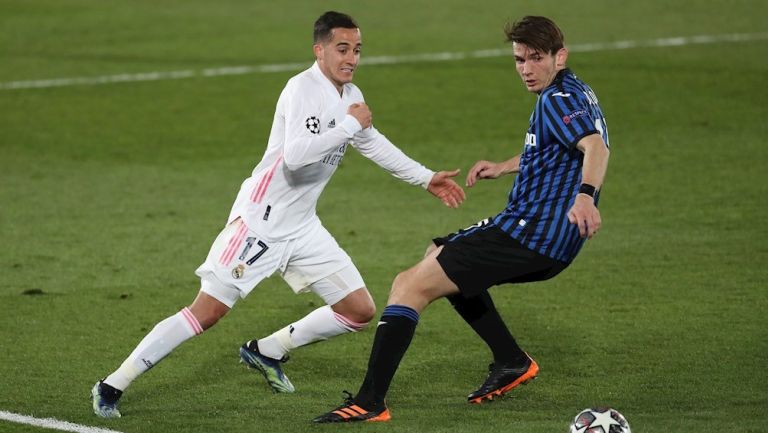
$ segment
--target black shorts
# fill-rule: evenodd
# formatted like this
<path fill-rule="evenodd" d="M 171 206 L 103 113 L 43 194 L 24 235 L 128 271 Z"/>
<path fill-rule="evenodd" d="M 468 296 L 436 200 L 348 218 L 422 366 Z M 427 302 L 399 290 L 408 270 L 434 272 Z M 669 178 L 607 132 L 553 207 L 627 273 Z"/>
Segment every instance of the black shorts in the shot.
<path fill-rule="evenodd" d="M 470 227 L 440 238 L 432 239 L 436 246 L 444 246 L 436 259 L 450 280 L 454 282 L 465 296 L 473 296 L 493 286 L 508 283 L 520 283 L 546 280 L 553 277 L 566 268 L 569 264 L 551 258 L 529 249 L 496 226 L 490 217 Z"/>

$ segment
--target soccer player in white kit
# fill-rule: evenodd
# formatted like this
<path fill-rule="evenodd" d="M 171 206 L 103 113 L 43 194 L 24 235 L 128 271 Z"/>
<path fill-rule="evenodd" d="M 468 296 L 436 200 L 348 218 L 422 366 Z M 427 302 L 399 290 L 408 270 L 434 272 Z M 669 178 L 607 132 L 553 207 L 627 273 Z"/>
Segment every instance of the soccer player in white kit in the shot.
<path fill-rule="evenodd" d="M 249 341 L 240 348 L 241 361 L 262 373 L 275 392 L 294 392 L 294 387 L 280 368 L 290 350 L 310 343 L 362 329 L 375 315 L 375 306 L 359 272 L 351 260 L 321 223 L 315 211 L 318 198 L 340 163 L 349 145 L 401 180 L 423 187 L 450 207 L 457 207 L 464 199 L 464 192 L 452 179 L 459 170 L 434 172 L 408 157 L 372 126 L 372 115 L 359 89 L 351 82 L 360 58 L 361 40 L 359 28 L 350 16 L 336 12 L 326 12 L 315 23 L 313 52 L 317 60 L 311 67 L 290 79 L 279 97 L 267 148 L 262 160 L 243 183 L 230 213 L 227 224 L 214 242 L 206 260 L 195 272 L 201 279 L 201 290 L 192 304 L 157 324 L 144 338 L 116 371 L 94 385 L 92 390 L 93 408 L 96 415 L 107 418 L 120 417 L 117 403 L 123 392 L 134 379 L 155 365 L 183 342 L 212 326 L 264 279 L 278 271 L 295 293 L 312 291 L 323 299 L 326 305 L 264 338 Z"/>

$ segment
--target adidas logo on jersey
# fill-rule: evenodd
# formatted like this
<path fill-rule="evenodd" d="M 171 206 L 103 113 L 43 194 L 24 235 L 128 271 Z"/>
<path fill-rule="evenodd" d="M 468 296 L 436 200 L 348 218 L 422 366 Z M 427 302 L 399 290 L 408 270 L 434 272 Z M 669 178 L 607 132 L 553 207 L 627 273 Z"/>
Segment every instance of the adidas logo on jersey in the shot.
<path fill-rule="evenodd" d="M 336 126 L 335 119 L 332 119 L 327 125 L 328 128 L 334 128 Z"/>

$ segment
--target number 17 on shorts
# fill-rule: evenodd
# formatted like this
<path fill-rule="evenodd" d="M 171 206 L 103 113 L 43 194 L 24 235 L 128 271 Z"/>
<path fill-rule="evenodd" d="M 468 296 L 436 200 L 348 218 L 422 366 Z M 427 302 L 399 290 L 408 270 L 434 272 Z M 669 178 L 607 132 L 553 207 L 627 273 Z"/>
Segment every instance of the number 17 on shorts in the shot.
<path fill-rule="evenodd" d="M 201 277 L 212 274 L 221 282 L 229 286 L 233 286 L 241 291 L 243 296 L 247 294 L 261 281 L 270 276 L 280 267 L 281 260 L 287 242 L 268 243 L 260 239 L 258 235 L 250 230 L 240 219 L 229 225 L 222 231 L 214 242 L 204 264 L 200 266 L 195 273 Z"/>

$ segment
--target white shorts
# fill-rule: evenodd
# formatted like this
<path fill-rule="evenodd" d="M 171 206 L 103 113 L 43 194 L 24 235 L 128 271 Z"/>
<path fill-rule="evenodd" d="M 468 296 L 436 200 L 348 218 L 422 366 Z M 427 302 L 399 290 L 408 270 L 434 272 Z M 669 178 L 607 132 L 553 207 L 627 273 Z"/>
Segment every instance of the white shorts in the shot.
<path fill-rule="evenodd" d="M 291 240 L 275 242 L 264 242 L 259 235 L 248 228 L 240 218 L 225 227 L 213 243 L 206 260 L 195 272 L 201 279 L 201 290 L 215 298 L 231 308 L 239 298 L 244 298 L 263 280 L 278 271 L 295 293 L 313 291 L 329 305 L 335 304 L 351 292 L 365 286 L 362 277 L 349 256 L 341 248 L 328 231 L 319 223 L 305 235 Z"/>

